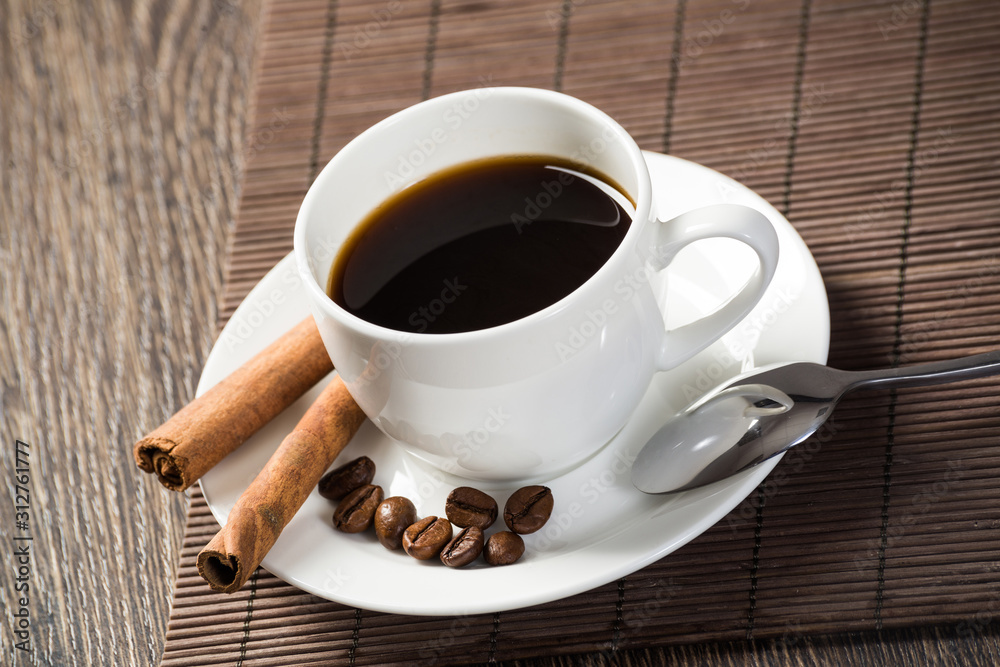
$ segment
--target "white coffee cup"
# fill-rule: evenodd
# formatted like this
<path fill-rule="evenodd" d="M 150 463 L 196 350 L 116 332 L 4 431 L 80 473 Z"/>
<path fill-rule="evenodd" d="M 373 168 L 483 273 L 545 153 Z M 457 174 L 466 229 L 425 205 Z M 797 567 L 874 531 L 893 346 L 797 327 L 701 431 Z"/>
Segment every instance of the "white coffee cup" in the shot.
<path fill-rule="evenodd" d="M 347 144 L 322 170 L 304 198 L 295 224 L 294 251 L 309 301 L 327 350 L 353 397 L 376 426 L 419 458 L 457 475 L 480 480 L 527 481 L 552 477 L 592 455 L 622 428 L 643 396 L 655 372 L 670 369 L 705 348 L 739 323 L 761 298 L 777 266 L 778 239 L 766 216 L 746 207 L 720 204 L 693 210 L 665 222 L 655 220 L 650 176 L 639 147 L 623 128 L 603 112 L 575 98 L 547 90 L 510 87 L 469 90 L 427 100 L 383 120 Z M 551 155 L 591 166 L 623 187 L 635 204 L 633 222 L 617 250 L 597 273 L 561 301 L 521 319 L 488 329 L 452 334 L 411 334 L 392 330 L 361 320 L 334 302 L 324 290 L 338 248 L 372 210 L 402 188 L 456 164 L 498 155 Z M 676 330 L 665 330 L 660 298 L 650 281 L 685 245 L 713 236 L 740 240 L 755 250 L 760 264 L 746 285 L 718 311 Z"/>

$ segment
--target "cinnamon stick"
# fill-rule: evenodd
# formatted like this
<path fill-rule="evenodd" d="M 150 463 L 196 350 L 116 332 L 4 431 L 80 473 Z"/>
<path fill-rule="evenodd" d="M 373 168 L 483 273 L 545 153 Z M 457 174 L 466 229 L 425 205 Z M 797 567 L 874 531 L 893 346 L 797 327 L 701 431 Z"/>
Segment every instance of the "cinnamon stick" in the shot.
<path fill-rule="evenodd" d="M 214 590 L 229 593 L 239 590 L 275 543 L 284 527 L 302 505 L 325 471 L 348 443 L 365 419 L 365 415 L 352 398 L 338 375 L 325 389 L 299 422 L 294 431 L 286 437 L 261 471 L 239 499 L 230 513 L 226 524 L 199 554 L 197 560 L 198 572 Z"/>
<path fill-rule="evenodd" d="M 164 487 L 176 491 L 183 491 L 333 370 L 333 365 L 326 351 L 313 318 L 308 317 L 207 392 L 184 407 L 166 422 L 139 441 L 134 448 L 135 461 L 140 469 L 157 475 Z"/>

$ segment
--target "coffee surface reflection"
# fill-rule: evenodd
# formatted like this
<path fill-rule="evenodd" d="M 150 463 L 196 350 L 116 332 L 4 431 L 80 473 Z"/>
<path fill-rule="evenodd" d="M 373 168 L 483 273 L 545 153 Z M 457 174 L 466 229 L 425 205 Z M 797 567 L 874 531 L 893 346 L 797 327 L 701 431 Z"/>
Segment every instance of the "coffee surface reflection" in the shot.
<path fill-rule="evenodd" d="M 594 275 L 616 250 L 631 225 L 631 216 L 619 201 L 628 201 L 608 178 L 563 159 L 541 156 L 494 158 L 458 165 L 407 187 L 383 203 L 357 227 L 333 262 L 327 292 L 344 309 L 364 320 L 391 329 L 415 333 L 457 333 L 489 328 L 515 321 L 556 303 Z"/>

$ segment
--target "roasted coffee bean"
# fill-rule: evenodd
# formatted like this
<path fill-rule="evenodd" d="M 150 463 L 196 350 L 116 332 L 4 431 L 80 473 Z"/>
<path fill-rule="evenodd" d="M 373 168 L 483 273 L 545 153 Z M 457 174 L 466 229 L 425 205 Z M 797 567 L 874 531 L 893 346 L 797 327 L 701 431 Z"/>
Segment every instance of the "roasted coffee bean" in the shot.
<path fill-rule="evenodd" d="M 472 487 L 458 487 L 449 494 L 445 506 L 447 518 L 455 525 L 461 527 L 474 526 L 484 531 L 495 522 L 498 514 L 498 506 L 495 500 L 487 494 Z"/>
<path fill-rule="evenodd" d="M 525 548 L 523 539 L 517 533 L 502 531 L 492 535 L 486 543 L 484 550 L 484 558 L 489 565 L 508 565 L 514 563 L 523 555 Z"/>
<path fill-rule="evenodd" d="M 440 554 L 440 560 L 449 567 L 461 567 L 472 562 L 482 553 L 484 546 L 484 539 L 482 530 L 475 526 L 469 526 L 462 529 L 443 549 Z"/>
<path fill-rule="evenodd" d="M 351 492 L 339 503 L 333 515 L 333 525 L 339 530 L 349 533 L 358 533 L 364 531 L 371 525 L 376 509 L 383 500 L 383 491 L 380 486 L 368 484 Z"/>
<path fill-rule="evenodd" d="M 375 473 L 375 463 L 365 455 L 351 461 L 325 474 L 321 479 L 318 485 L 318 490 L 321 496 L 331 500 L 340 500 L 356 489 L 371 483 Z"/>
<path fill-rule="evenodd" d="M 504 521 L 508 528 L 518 534 L 529 534 L 538 530 L 546 523 L 553 509 L 553 498 L 550 488 L 543 486 L 527 486 L 519 489 L 508 499 L 504 509 Z"/>
<path fill-rule="evenodd" d="M 400 495 L 384 499 L 375 511 L 374 520 L 375 533 L 380 543 L 389 550 L 401 549 L 403 535 L 406 529 L 417 520 L 416 508 L 410 500 Z"/>
<path fill-rule="evenodd" d="M 446 519 L 433 516 L 429 516 L 416 522 L 407 528 L 403 536 L 403 548 L 407 554 L 421 560 L 430 560 L 439 554 L 444 546 L 450 542 L 452 537 L 452 524 Z"/>

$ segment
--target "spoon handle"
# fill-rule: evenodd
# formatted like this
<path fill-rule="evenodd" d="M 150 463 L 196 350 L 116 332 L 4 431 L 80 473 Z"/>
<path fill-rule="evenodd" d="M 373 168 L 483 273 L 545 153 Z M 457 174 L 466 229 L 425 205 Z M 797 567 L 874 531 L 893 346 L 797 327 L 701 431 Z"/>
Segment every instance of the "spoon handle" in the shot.
<path fill-rule="evenodd" d="M 866 389 L 923 386 L 947 383 L 962 380 L 1000 374 L 1000 350 L 995 350 L 990 352 L 949 360 L 888 369 L 852 373 L 847 391 L 862 388 Z"/>

